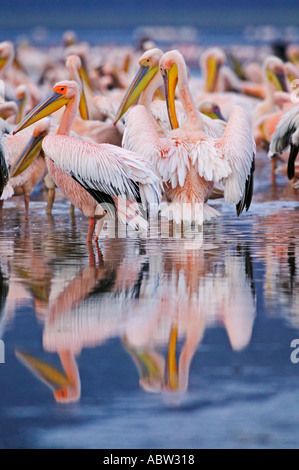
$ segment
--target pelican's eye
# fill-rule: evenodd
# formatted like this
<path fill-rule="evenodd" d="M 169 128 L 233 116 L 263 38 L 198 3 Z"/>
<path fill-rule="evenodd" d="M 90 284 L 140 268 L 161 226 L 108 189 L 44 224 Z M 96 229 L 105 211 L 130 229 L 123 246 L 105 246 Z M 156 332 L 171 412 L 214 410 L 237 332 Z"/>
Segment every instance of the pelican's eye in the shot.
<path fill-rule="evenodd" d="M 65 86 L 56 86 L 53 91 L 54 91 L 65 96 L 65 95 L 67 91 L 67 87 Z"/>

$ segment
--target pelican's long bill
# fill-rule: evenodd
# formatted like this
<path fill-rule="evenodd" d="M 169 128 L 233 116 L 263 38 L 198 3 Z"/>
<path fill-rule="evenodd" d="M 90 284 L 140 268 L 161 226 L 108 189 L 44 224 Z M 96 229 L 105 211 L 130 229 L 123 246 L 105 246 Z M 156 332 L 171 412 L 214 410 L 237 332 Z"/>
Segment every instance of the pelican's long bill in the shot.
<path fill-rule="evenodd" d="M 211 112 L 205 113 L 206 115 L 212 119 L 219 119 L 223 121 L 227 121 L 226 120 L 222 114 L 220 109 L 218 105 L 216 104 L 215 103 L 212 107 Z"/>
<path fill-rule="evenodd" d="M 66 386 L 70 384 L 70 382 L 64 374 L 54 367 L 39 359 L 26 353 L 16 350 L 15 353 L 16 357 L 39 379 L 47 385 L 54 391 L 62 387 Z"/>
<path fill-rule="evenodd" d="M 175 92 L 178 81 L 178 74 L 177 65 L 174 63 L 169 70 L 165 70 L 163 77 L 165 89 L 166 101 L 167 107 L 171 128 L 175 129 L 179 127 L 178 124 L 176 112 L 175 107 Z"/>
<path fill-rule="evenodd" d="M 118 121 L 129 108 L 138 98 L 143 90 L 144 90 L 150 81 L 155 75 L 158 72 L 159 68 L 158 66 L 146 65 L 141 64 L 139 69 L 133 80 L 130 85 L 123 99 L 119 108 L 114 122 L 115 125 Z"/>
<path fill-rule="evenodd" d="M 83 120 L 89 120 L 89 113 L 87 105 L 86 97 L 84 91 L 83 87 L 82 85 L 82 90 L 80 98 L 79 107 L 79 111 L 80 115 Z"/>
<path fill-rule="evenodd" d="M 177 326 L 172 326 L 170 334 L 169 342 L 168 347 L 168 355 L 166 363 L 165 374 L 165 384 L 169 391 L 174 391 L 178 390 L 179 385 L 178 374 L 178 370 L 176 358 L 176 346 L 177 342 L 178 330 Z"/>
<path fill-rule="evenodd" d="M 278 91 L 281 91 L 288 92 L 288 90 L 286 82 L 286 77 L 283 69 L 279 68 L 278 67 L 275 71 L 267 70 L 267 76 L 269 81 L 273 83 Z"/>
<path fill-rule="evenodd" d="M 8 59 L 5 57 L 0 57 L 0 71 L 3 69 L 6 64 Z"/>
<path fill-rule="evenodd" d="M 86 71 L 85 71 L 81 65 L 81 67 L 79 71 L 79 75 L 81 79 L 81 89 L 82 87 L 80 98 L 79 107 L 79 111 L 80 115 L 83 120 L 89 120 L 89 114 L 86 97 L 84 90 L 84 87 L 87 86 L 85 81 L 84 78 L 85 74 L 87 75 Z M 70 76 L 70 80 L 74 80 L 72 76 Z M 84 70 L 84 72 L 80 72 Z"/>
<path fill-rule="evenodd" d="M 208 58 L 207 67 L 206 91 L 210 93 L 215 92 L 217 87 L 219 75 L 220 66 L 221 64 L 212 56 Z"/>
<path fill-rule="evenodd" d="M 16 128 L 13 132 L 13 135 L 25 128 L 56 111 L 69 102 L 70 100 L 65 97 L 64 94 L 66 90 L 65 87 L 55 87 L 52 93 L 43 101 L 34 108 L 22 121 Z"/>
<path fill-rule="evenodd" d="M 10 168 L 10 177 L 15 177 L 22 173 L 25 169 L 29 167 L 39 153 L 42 147 L 42 141 L 46 134 L 45 132 L 36 136 L 32 136 L 24 149 L 14 165 Z"/>

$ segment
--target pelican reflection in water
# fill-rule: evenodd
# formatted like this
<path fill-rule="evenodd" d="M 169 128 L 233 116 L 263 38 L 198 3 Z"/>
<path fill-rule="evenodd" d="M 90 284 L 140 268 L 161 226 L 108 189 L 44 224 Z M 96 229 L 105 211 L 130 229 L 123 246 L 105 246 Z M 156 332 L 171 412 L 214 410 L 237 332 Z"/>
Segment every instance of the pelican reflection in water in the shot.
<path fill-rule="evenodd" d="M 161 241 L 164 247 L 158 247 L 155 242 L 138 240 L 105 240 L 97 254 L 90 248 L 88 265 L 79 265 L 76 274 L 66 280 L 69 267 L 46 261 L 47 267 L 52 266 L 48 299 L 43 306 L 43 348 L 48 353 L 58 353 L 63 370 L 59 370 L 46 361 L 38 359 L 20 347 L 16 351 L 17 357 L 42 381 L 51 387 L 56 401 L 67 403 L 80 400 L 81 386 L 78 357 L 83 349 L 97 347 L 112 338 L 119 338 L 138 370 L 140 387 L 146 391 L 180 395 L 187 392 L 191 362 L 202 341 L 206 329 L 221 326 L 225 329 L 233 350 L 238 351 L 244 349 L 250 341 L 256 311 L 252 264 L 249 250 L 241 246 L 225 250 L 219 264 L 219 254 L 204 245 L 200 250 L 184 250 L 181 239 Z M 32 290 L 33 297 L 37 294 Z"/>

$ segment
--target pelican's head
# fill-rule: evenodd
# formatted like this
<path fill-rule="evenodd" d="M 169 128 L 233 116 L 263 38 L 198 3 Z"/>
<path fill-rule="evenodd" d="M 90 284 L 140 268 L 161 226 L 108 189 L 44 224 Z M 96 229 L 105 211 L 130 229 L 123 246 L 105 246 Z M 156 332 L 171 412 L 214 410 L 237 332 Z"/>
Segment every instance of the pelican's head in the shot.
<path fill-rule="evenodd" d="M 73 81 L 60 81 L 55 85 L 51 94 L 31 111 L 22 121 L 16 128 L 13 133 L 13 135 L 25 128 L 45 117 L 51 114 L 59 109 L 63 106 L 68 104 L 71 100 L 75 99 L 79 101 L 81 90 L 80 86 L 77 82 Z"/>
<path fill-rule="evenodd" d="M 271 56 L 266 58 L 263 65 L 263 69 L 267 82 L 273 91 L 283 91 L 288 92 L 286 82 L 286 78 L 284 68 L 284 64 L 282 60 L 275 56 Z"/>
<path fill-rule="evenodd" d="M 220 68 L 226 61 L 226 56 L 223 50 L 215 47 L 216 48 L 208 48 L 202 55 L 200 61 L 202 71 L 205 78 L 205 86 L 206 92 L 212 93 L 217 91 L 219 79 L 219 74 Z"/>
<path fill-rule="evenodd" d="M 33 131 L 32 136 L 23 150 L 21 154 L 15 163 L 10 170 L 10 177 L 16 177 L 29 167 L 35 158 L 41 152 L 43 138 L 48 134 L 50 127 L 50 118 L 44 118 L 36 124 Z"/>
<path fill-rule="evenodd" d="M 0 118 L 5 119 L 6 119 L 11 116 L 16 115 L 18 112 L 18 108 L 16 103 L 14 102 L 16 101 L 8 101 L 10 102 L 6 102 L 0 103 Z"/>
<path fill-rule="evenodd" d="M 147 51 L 140 57 L 139 62 L 140 67 L 138 71 L 130 85 L 126 93 L 118 110 L 115 120 L 114 125 L 116 123 L 136 100 L 149 83 L 159 70 L 159 62 L 164 52 L 157 48 L 154 48 Z"/>
<path fill-rule="evenodd" d="M 12 62 L 14 58 L 15 53 L 13 44 L 9 41 L 5 41 L 0 43 L 0 71 L 8 64 Z"/>
<path fill-rule="evenodd" d="M 16 350 L 15 355 L 25 367 L 29 370 L 42 382 L 52 389 L 56 401 L 67 403 L 78 401 L 80 397 L 80 378 L 78 377 L 76 381 L 71 381 L 66 375 L 56 368 L 46 362 L 26 353 Z"/>
<path fill-rule="evenodd" d="M 212 119 L 220 119 L 224 121 L 225 121 L 225 119 L 222 114 L 219 105 L 215 102 L 211 100 L 202 100 L 198 105 L 198 109 L 199 111 Z"/>
<path fill-rule="evenodd" d="M 82 63 L 80 58 L 78 55 L 72 54 L 73 55 L 69 55 L 66 60 L 66 66 L 69 70 L 76 69 L 79 71 L 82 65 Z"/>
<path fill-rule="evenodd" d="M 71 30 L 68 30 L 64 32 L 63 36 L 63 40 L 65 47 L 73 46 L 73 45 L 77 44 L 78 40 L 75 32 Z"/>

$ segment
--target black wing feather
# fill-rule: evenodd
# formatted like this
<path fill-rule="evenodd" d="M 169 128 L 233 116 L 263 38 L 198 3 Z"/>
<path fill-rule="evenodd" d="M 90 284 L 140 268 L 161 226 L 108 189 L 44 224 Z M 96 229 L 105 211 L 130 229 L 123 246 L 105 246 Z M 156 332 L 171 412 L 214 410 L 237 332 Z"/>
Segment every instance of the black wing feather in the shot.
<path fill-rule="evenodd" d="M 254 177 L 253 177 L 255 169 L 255 156 L 253 155 L 252 165 L 251 166 L 250 173 L 246 181 L 244 193 L 242 199 L 237 203 L 236 208 L 237 215 L 239 218 L 245 207 L 247 212 L 251 204 L 253 193 L 253 181 Z"/>
<path fill-rule="evenodd" d="M 288 177 L 290 180 L 294 177 L 295 173 L 295 162 L 299 149 L 299 147 L 296 145 L 291 144 L 290 147 L 290 152 L 288 162 L 288 166 L 287 171 Z"/>
<path fill-rule="evenodd" d="M 111 214 L 111 206 L 113 208 L 112 213 L 115 214 L 116 212 L 116 207 L 113 198 L 108 194 L 102 191 L 91 188 L 86 185 L 84 185 L 82 181 L 77 178 L 76 177 L 73 173 L 70 173 L 70 174 L 74 180 L 82 186 L 107 212 L 107 213 Z"/>

